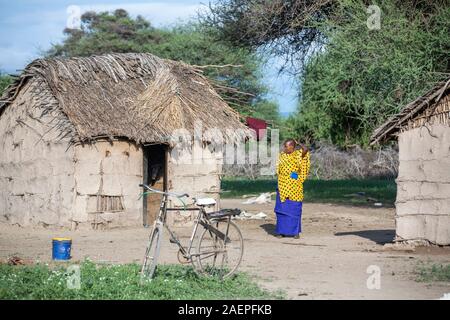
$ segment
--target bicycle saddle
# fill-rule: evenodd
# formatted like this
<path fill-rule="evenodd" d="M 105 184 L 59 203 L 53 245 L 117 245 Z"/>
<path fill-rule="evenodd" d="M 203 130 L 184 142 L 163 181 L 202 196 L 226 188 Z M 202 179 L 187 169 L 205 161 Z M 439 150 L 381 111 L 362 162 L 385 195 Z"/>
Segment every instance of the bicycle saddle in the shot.
<path fill-rule="evenodd" d="M 198 198 L 200 199 L 196 199 L 196 205 L 201 206 L 205 206 L 214 205 L 216 204 L 216 200 L 213 198 Z"/>
<path fill-rule="evenodd" d="M 234 209 L 222 209 L 219 211 L 212 212 L 207 214 L 209 218 L 219 218 L 227 216 L 234 216 L 239 215 L 241 214 L 241 210 L 236 208 Z"/>

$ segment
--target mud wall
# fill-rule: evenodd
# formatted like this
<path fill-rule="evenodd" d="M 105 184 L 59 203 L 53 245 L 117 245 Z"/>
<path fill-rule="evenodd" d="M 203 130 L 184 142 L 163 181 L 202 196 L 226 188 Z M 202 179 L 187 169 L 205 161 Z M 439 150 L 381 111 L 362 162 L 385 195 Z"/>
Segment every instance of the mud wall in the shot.
<path fill-rule="evenodd" d="M 24 226 L 30 225 L 55 226 L 65 226 L 70 227 L 70 222 L 74 192 L 74 170 L 73 159 L 74 153 L 72 149 L 67 149 L 68 139 L 59 139 L 60 132 L 54 128 L 56 118 L 62 116 L 57 109 L 47 113 L 43 112 L 48 110 L 33 92 L 37 85 L 35 81 L 30 81 L 21 91 L 14 102 L 6 108 L 0 118 L 0 222 L 4 222 Z M 57 102 L 50 99 L 46 102 L 50 105 Z M 47 96 L 44 87 L 43 95 Z"/>
<path fill-rule="evenodd" d="M 99 229 L 123 226 L 142 226 L 143 199 L 138 199 L 142 189 L 138 186 L 143 180 L 143 158 L 142 149 L 133 143 L 125 141 L 97 141 L 96 143 L 87 145 L 78 145 L 74 147 L 74 157 L 75 161 L 74 176 L 76 194 L 74 201 L 73 221 L 77 228 L 88 226 L 95 229 Z"/>
<path fill-rule="evenodd" d="M 396 221 L 396 232 L 398 240 L 424 240 L 441 245 L 450 245 L 450 127 L 445 125 L 432 125 L 434 126 L 417 128 L 400 133 L 399 138 L 399 174 L 397 180 Z"/>
<path fill-rule="evenodd" d="M 222 152 L 214 150 L 212 147 L 204 146 L 197 142 L 193 148 L 187 148 L 175 147 L 170 151 L 168 165 L 168 173 L 169 181 L 168 186 L 170 191 L 189 194 L 191 198 L 209 197 L 215 199 L 218 204 L 214 207 L 209 208 L 209 210 L 218 210 L 220 197 L 220 175 L 222 171 L 223 156 Z M 195 211 L 181 211 L 176 214 L 169 214 L 168 219 L 169 223 L 174 224 L 191 224 L 197 212 Z M 176 200 L 172 200 L 170 205 L 174 207 L 178 206 L 182 207 L 181 201 Z M 189 199 L 186 204 L 195 208 L 191 199 Z"/>

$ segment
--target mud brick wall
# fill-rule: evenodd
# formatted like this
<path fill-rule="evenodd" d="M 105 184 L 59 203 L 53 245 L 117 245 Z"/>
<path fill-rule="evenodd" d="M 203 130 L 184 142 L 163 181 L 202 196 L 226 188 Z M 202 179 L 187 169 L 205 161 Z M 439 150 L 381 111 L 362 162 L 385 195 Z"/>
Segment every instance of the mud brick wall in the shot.
<path fill-rule="evenodd" d="M 209 210 L 219 210 L 220 188 L 220 174 L 222 173 L 223 153 L 215 150 L 208 146 L 204 147 L 197 142 L 193 149 L 189 149 L 175 148 L 170 151 L 168 166 L 169 186 L 169 191 L 189 194 L 191 198 L 209 197 L 215 199 L 218 204 L 214 207 L 209 208 Z M 197 213 L 196 211 L 181 211 L 169 214 L 168 218 L 169 224 L 180 225 L 191 225 Z M 180 201 L 172 199 L 170 203 L 172 207 L 183 206 Z M 191 199 L 187 199 L 186 204 L 191 207 L 195 207 Z"/>
<path fill-rule="evenodd" d="M 72 221 L 79 227 L 89 226 L 95 229 L 100 229 L 121 226 L 137 226 L 142 225 L 142 211 L 143 203 L 142 199 L 138 199 L 142 189 L 138 186 L 143 180 L 143 156 L 142 149 L 133 143 L 125 141 L 98 141 L 92 144 L 74 146 L 74 176 L 75 186 L 74 207 Z"/>
<path fill-rule="evenodd" d="M 54 226 L 70 226 L 75 185 L 74 180 L 73 150 L 67 150 L 67 139 L 58 140 L 59 133 L 54 127 L 56 117 L 60 116 L 58 109 L 43 115 L 42 101 L 38 101 L 38 97 L 32 92 L 36 83 L 31 81 L 24 88 L 18 97 L 4 112 L 0 118 L 0 221 L 23 226 L 31 225 Z M 49 105 L 57 101 L 48 101 Z"/>
<path fill-rule="evenodd" d="M 399 174 L 397 180 L 396 221 L 396 232 L 398 240 L 424 240 L 441 245 L 450 245 L 450 127 L 445 125 L 433 125 L 431 126 L 417 128 L 400 133 L 399 138 Z"/>

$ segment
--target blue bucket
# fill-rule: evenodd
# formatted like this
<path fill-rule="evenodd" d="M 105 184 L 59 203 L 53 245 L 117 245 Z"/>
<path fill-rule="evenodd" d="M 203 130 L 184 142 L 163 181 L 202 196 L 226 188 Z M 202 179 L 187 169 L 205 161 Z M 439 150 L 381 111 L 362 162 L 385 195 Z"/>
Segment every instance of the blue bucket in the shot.
<path fill-rule="evenodd" d="M 53 238 L 52 241 L 52 259 L 55 260 L 69 260 L 71 257 L 71 248 L 72 240 L 69 238 Z"/>

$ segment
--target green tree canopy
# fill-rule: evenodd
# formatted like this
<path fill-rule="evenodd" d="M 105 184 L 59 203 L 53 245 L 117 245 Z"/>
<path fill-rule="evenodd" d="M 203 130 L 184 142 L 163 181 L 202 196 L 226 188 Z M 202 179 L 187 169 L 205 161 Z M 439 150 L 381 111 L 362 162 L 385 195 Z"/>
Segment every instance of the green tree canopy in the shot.
<path fill-rule="evenodd" d="M 381 0 L 376 2 L 359 0 L 322 0 L 318 1 L 302 0 L 275 1 L 257 0 L 216 0 L 201 21 L 206 25 L 214 28 L 217 38 L 245 48 L 252 48 L 279 54 L 295 67 L 300 81 L 298 112 L 286 122 L 292 134 L 310 140 L 325 140 L 341 146 L 356 144 L 367 145 L 373 129 L 406 104 L 421 95 L 438 81 L 449 77 L 450 11 L 450 2 L 446 0 Z M 368 5 L 378 5 L 380 9 L 380 29 L 372 29 L 366 24 L 372 13 L 368 11 Z"/>
<path fill-rule="evenodd" d="M 269 120 L 277 124 L 281 121 L 281 118 L 279 113 L 278 104 L 272 101 L 262 100 L 258 102 L 257 102 L 253 116 L 256 117 L 266 120 Z"/>
<path fill-rule="evenodd" d="M 413 9 L 384 0 L 380 5 L 381 13 L 380 29 L 369 29 L 366 24 L 368 19 L 367 8 L 361 1 L 347 0 L 341 2 L 333 18 L 317 26 L 327 36 L 327 43 L 322 52 L 316 55 L 308 62 L 302 79 L 301 96 L 298 115 L 295 117 L 294 126 L 299 135 L 308 136 L 315 140 L 325 140 L 341 146 L 356 144 L 367 145 L 371 134 L 375 127 L 379 125 L 409 102 L 426 92 L 437 82 L 449 77 L 450 10 L 444 10 L 439 5 Z"/>
<path fill-rule="evenodd" d="M 0 73 L 0 96 L 1 96 L 8 85 L 12 83 L 12 77 L 6 74 L 4 74 Z"/>

